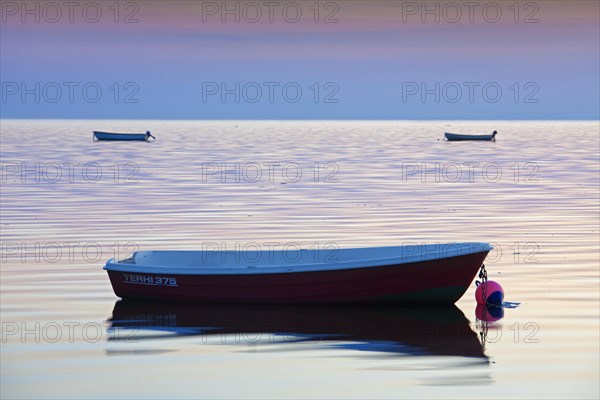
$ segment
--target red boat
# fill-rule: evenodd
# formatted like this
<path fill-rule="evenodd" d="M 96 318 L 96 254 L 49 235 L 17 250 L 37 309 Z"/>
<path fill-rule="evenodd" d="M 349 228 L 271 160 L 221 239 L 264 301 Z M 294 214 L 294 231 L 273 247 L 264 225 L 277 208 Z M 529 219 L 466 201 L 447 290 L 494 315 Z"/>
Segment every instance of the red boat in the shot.
<path fill-rule="evenodd" d="M 370 248 L 303 250 L 239 251 L 137 251 L 129 258 L 119 261 L 110 259 L 105 266 L 115 293 L 118 297 L 216 303 L 326 304 L 357 303 L 454 303 L 465 293 L 492 247 L 487 243 L 452 243 Z"/>

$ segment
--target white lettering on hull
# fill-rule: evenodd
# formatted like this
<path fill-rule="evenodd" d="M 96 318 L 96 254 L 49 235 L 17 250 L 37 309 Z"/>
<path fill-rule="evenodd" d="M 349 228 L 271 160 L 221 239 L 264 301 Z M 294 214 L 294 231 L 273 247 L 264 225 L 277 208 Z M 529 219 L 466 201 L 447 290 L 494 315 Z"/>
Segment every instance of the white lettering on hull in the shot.
<path fill-rule="evenodd" d="M 132 284 L 137 284 L 159 286 L 165 286 L 176 287 L 178 286 L 177 281 L 175 277 L 157 276 L 145 275 L 123 274 L 123 283 Z"/>

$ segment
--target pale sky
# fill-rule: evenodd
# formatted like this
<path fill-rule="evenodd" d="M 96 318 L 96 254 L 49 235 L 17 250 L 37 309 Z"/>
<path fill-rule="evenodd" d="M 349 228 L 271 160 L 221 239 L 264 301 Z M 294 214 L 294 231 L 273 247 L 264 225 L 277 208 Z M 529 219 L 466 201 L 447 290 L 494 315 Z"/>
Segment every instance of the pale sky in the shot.
<path fill-rule="evenodd" d="M 70 9 L 61 2 L 2 2 L 1 47 L 1 118 L 258 119 L 599 119 L 599 38 L 599 2 L 595 1 L 480 2 L 471 9 L 462 2 L 343 1 L 249 2 L 136 1 L 119 3 L 118 11 L 112 1 L 82 2 Z"/>

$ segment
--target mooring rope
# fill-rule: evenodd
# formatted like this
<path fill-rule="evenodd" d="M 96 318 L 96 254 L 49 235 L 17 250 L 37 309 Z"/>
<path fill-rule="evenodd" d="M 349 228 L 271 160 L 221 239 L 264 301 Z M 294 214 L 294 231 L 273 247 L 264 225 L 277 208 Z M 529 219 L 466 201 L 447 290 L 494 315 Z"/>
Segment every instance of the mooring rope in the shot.
<path fill-rule="evenodd" d="M 481 328 L 480 335 L 481 340 L 483 349 L 485 352 L 485 346 L 488 332 L 487 313 L 487 285 L 484 283 L 487 283 L 488 279 L 487 271 L 484 264 L 482 264 L 478 276 L 480 280 L 475 281 L 477 288 L 480 284 L 484 284 L 482 288 L 483 305 L 482 303 L 483 310 L 482 317 L 480 321 Z"/>

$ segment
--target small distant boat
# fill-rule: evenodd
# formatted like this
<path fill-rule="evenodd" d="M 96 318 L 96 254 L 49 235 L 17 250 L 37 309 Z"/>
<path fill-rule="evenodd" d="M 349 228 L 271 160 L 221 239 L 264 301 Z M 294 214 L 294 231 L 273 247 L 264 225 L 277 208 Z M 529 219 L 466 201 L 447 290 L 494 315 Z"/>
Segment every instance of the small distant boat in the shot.
<path fill-rule="evenodd" d="M 151 137 L 152 139 L 157 140 L 148 130 L 146 133 L 114 133 L 97 131 L 93 131 L 93 140 L 101 140 L 124 141 L 149 141 Z"/>
<path fill-rule="evenodd" d="M 316 304 L 365 303 L 454 303 L 463 295 L 475 277 L 492 246 L 487 243 L 450 243 L 448 244 L 411 245 L 371 248 L 298 250 L 292 261 L 286 251 L 137 251 L 130 257 L 123 260 L 109 259 L 105 266 L 117 297 L 210 303 Z"/>
<path fill-rule="evenodd" d="M 457 134 L 451 133 L 445 133 L 445 139 L 448 141 L 466 141 L 470 140 L 491 141 L 495 141 L 495 137 L 498 131 L 494 131 L 492 134 L 474 135 Z"/>

